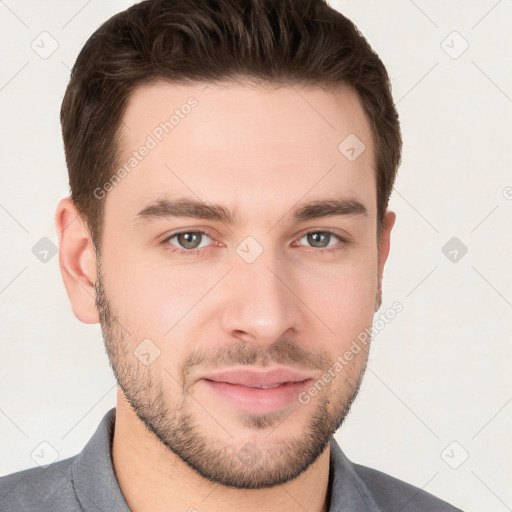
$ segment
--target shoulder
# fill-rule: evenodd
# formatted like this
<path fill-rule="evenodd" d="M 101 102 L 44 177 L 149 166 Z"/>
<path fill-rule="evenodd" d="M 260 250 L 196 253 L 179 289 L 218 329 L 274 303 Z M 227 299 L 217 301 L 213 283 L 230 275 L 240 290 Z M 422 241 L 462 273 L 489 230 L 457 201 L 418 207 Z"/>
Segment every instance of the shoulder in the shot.
<path fill-rule="evenodd" d="M 331 481 L 331 505 L 330 512 L 340 512 L 348 501 L 352 510 L 362 510 L 374 512 L 462 512 L 461 510 L 440 499 L 426 491 L 381 471 L 352 462 L 344 453 L 335 438 L 331 439 L 331 450 L 330 469 L 332 474 Z"/>
<path fill-rule="evenodd" d="M 106 511 L 117 511 L 130 512 L 118 484 L 113 469 L 110 450 L 115 419 L 115 408 L 111 408 L 104 416 L 93 435 L 79 454 L 43 467 L 36 467 L 17 472 L 0 478 L 0 512 L 81 512 L 85 510 Z"/>
<path fill-rule="evenodd" d="M 423 512 L 435 510 L 437 512 L 461 512 L 461 510 L 440 499 L 426 491 L 378 470 L 357 464 L 353 464 L 354 471 L 364 484 L 368 490 L 375 502 L 383 512 L 399 510 L 403 512 Z"/>
<path fill-rule="evenodd" d="M 13 473 L 0 478 L 0 511 L 5 512 L 37 512 L 44 511 L 61 512 L 75 512 L 74 504 L 77 503 L 71 477 L 71 467 L 76 458 L 76 456 L 53 463 L 46 467 L 34 467 Z"/>

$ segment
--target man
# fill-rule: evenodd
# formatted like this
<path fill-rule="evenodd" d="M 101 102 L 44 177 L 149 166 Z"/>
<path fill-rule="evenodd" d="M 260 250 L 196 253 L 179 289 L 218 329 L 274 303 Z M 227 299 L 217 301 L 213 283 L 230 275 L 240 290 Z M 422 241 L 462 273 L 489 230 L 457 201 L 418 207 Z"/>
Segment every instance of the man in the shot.
<path fill-rule="evenodd" d="M 386 209 L 400 159 L 401 135 L 385 67 L 351 22 L 320 0 L 189 1 L 185 0 L 147 0 L 111 18 L 93 34 L 78 56 L 62 105 L 61 118 L 72 197 L 60 200 L 56 213 L 61 273 L 76 317 L 87 324 L 100 322 L 109 359 L 118 383 L 117 407 L 108 412 L 84 450 L 77 456 L 43 467 L 22 471 L 0 479 L 1 511 L 176 511 L 180 510 L 381 511 L 448 511 L 459 510 L 408 483 L 349 461 L 333 438 L 355 400 L 366 366 L 370 342 L 365 336 L 382 301 L 381 282 L 396 214 Z"/>

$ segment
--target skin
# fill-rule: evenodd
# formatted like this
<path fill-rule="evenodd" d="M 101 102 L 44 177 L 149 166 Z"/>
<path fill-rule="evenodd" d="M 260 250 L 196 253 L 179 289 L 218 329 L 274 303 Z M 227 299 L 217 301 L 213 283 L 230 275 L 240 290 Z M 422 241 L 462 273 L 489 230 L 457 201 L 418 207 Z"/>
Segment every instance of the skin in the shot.
<path fill-rule="evenodd" d="M 307 404 L 295 402 L 270 414 L 248 414 L 209 389 L 200 378 L 211 371 L 236 367 L 262 370 L 278 365 L 304 370 L 319 379 L 365 328 L 369 328 L 381 301 L 381 282 L 396 214 L 387 211 L 380 245 L 377 239 L 377 208 L 373 144 L 369 125 L 356 94 L 344 86 L 332 92 L 318 88 L 194 84 L 180 85 L 160 82 L 138 88 L 130 100 L 123 119 L 121 163 L 142 145 L 153 129 L 193 96 L 199 104 L 104 198 L 105 218 L 103 250 L 98 260 L 87 226 L 67 197 L 59 202 L 55 216 L 59 239 L 60 269 L 75 316 L 84 323 L 101 323 L 107 351 L 119 385 L 112 455 L 116 476 L 132 512 L 188 510 L 308 510 L 312 512 L 328 511 L 329 440 L 343 421 L 358 390 L 366 366 L 369 343 Z M 156 199 L 173 196 L 221 204 L 239 214 L 239 224 L 181 217 L 159 218 L 149 222 L 134 222 L 138 212 Z M 363 203 L 368 214 L 319 217 L 296 223 L 285 216 L 301 203 L 340 196 Z M 367 148 L 355 161 L 349 161 L 337 148 L 349 134 L 356 134 Z M 177 231 L 205 231 L 209 235 L 196 238 L 197 255 L 173 254 L 172 249 L 191 250 L 182 237 L 168 238 Z M 249 264 L 235 250 L 250 235 L 262 249 L 261 255 Z M 146 366 L 133 353 L 144 339 L 152 340 L 148 351 L 159 356 Z M 331 231 L 347 241 L 328 236 L 321 245 L 305 233 Z"/>

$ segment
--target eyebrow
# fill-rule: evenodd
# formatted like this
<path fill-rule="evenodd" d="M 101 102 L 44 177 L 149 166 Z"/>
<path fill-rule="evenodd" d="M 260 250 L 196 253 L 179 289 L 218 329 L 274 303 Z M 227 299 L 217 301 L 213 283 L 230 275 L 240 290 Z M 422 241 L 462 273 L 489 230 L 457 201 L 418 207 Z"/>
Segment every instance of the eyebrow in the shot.
<path fill-rule="evenodd" d="M 240 217 L 237 210 L 232 211 L 221 205 L 184 198 L 172 199 L 160 199 L 144 207 L 135 217 L 135 224 L 144 224 L 154 220 L 181 217 L 215 221 L 232 225 L 240 223 Z M 303 203 L 286 215 L 288 221 L 301 222 L 327 216 L 368 216 L 367 208 L 360 202 L 354 199 L 344 198 L 336 198 L 332 199 L 320 200 Z"/>

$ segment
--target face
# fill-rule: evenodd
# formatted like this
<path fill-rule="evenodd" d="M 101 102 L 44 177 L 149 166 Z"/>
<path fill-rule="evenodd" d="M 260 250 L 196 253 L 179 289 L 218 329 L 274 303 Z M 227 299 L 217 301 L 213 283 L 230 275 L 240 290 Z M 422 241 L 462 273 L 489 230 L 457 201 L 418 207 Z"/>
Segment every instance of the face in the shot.
<path fill-rule="evenodd" d="M 358 390 L 367 360 L 368 343 L 339 369 L 335 364 L 361 332 L 370 327 L 379 297 L 379 261 L 374 151 L 368 123 L 355 93 L 343 87 L 334 93 L 314 88 L 183 85 L 156 83 L 136 90 L 124 115 L 120 158 L 122 171 L 104 187 L 105 214 L 104 239 L 96 286 L 98 306 L 106 347 L 117 381 L 133 411 L 161 443 L 207 479 L 234 488 L 259 488 L 280 485 L 298 476 L 318 458 L 343 420 Z M 339 148 L 341 142 L 353 133 L 366 147 L 356 159 Z"/>

